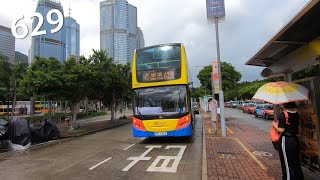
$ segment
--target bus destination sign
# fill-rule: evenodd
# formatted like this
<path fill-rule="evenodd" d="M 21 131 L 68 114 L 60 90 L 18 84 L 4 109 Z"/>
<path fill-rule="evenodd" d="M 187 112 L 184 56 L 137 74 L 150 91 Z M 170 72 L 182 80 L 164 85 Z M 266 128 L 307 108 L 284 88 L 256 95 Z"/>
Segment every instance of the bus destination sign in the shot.
<path fill-rule="evenodd" d="M 143 74 L 143 82 L 147 82 L 162 81 L 171 80 L 175 79 L 175 73 L 174 69 L 158 69 L 160 70 L 146 71 Z"/>

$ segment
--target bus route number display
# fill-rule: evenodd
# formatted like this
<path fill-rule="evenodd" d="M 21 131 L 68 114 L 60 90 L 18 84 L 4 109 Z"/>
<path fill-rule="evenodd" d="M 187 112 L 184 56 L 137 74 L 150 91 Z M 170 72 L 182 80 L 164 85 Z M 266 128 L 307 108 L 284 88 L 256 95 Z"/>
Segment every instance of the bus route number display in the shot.
<path fill-rule="evenodd" d="M 174 70 L 169 70 L 171 71 L 160 71 L 144 72 L 143 76 L 143 80 L 144 82 L 159 81 L 171 80 L 175 79 L 175 74 Z"/>

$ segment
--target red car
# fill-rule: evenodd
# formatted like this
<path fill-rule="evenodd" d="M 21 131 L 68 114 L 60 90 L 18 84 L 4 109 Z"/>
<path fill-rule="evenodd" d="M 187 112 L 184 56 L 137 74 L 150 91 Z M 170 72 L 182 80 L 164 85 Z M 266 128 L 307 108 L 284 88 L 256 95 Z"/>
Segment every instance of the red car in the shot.
<path fill-rule="evenodd" d="M 241 109 L 244 113 L 244 109 L 247 105 L 247 103 L 243 103 L 241 106 Z"/>
<path fill-rule="evenodd" d="M 265 104 L 263 105 L 259 105 L 256 107 L 255 116 L 257 117 L 261 117 L 267 119 L 273 119 L 274 117 L 274 112 L 273 107 L 275 107 L 271 104 Z"/>
<path fill-rule="evenodd" d="M 255 104 L 251 103 L 247 104 L 243 107 L 243 112 L 245 113 L 254 114 L 256 106 Z"/>

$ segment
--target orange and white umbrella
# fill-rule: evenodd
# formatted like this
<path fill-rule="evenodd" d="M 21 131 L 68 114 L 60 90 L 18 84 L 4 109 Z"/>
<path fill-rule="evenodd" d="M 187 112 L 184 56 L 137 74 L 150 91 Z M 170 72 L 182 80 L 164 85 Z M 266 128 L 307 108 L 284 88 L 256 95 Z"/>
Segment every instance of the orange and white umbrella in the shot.
<path fill-rule="evenodd" d="M 299 101 L 308 100 L 308 89 L 300 85 L 294 83 L 281 81 L 279 82 L 274 82 L 268 83 L 259 88 L 255 94 L 252 99 L 264 101 L 273 104 L 283 104 L 289 102 Z"/>

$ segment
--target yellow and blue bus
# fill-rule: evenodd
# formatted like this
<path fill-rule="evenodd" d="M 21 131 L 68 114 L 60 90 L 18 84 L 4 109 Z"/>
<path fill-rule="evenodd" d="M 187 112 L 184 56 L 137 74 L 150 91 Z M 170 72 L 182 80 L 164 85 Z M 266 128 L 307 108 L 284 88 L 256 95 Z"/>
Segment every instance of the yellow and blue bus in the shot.
<path fill-rule="evenodd" d="M 186 53 L 183 44 L 179 43 L 156 45 L 135 50 L 132 65 L 132 80 L 134 112 L 133 119 L 133 137 L 164 137 L 171 136 L 175 137 L 182 136 L 192 136 L 193 132 L 194 116 L 191 107 L 189 83 L 189 76 Z"/>

